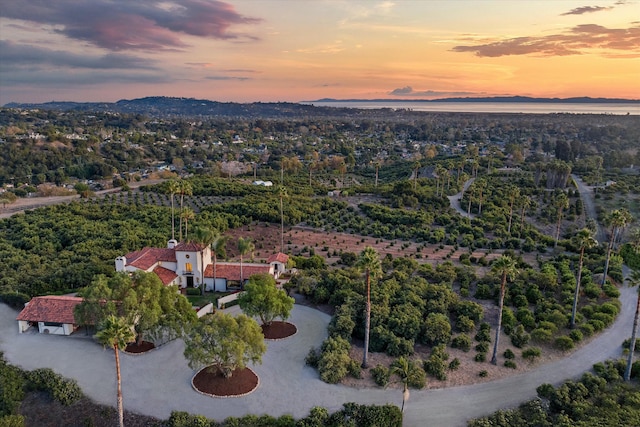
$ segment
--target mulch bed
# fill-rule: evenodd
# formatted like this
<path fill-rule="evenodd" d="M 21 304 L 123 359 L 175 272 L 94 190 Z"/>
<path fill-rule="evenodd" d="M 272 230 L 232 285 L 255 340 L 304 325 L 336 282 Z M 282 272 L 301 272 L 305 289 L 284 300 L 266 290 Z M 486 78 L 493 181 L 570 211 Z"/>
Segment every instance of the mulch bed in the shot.
<path fill-rule="evenodd" d="M 274 321 L 269 325 L 263 325 L 261 326 L 263 334 L 266 339 L 271 339 L 273 340 L 286 338 L 293 335 L 297 332 L 296 326 L 290 323 L 281 321 Z"/>
<path fill-rule="evenodd" d="M 224 397 L 228 397 L 241 396 L 249 393 L 255 389 L 259 384 L 259 380 L 256 374 L 250 368 L 238 369 L 234 370 L 230 378 L 226 378 L 221 374 L 217 372 L 210 373 L 206 367 L 198 372 L 193 379 L 193 386 L 200 392 L 215 396 Z"/>
<path fill-rule="evenodd" d="M 155 346 L 152 342 L 143 341 L 139 344 L 135 342 L 131 343 L 130 342 L 124 350 L 124 352 L 137 354 L 146 352 L 155 348 Z"/>

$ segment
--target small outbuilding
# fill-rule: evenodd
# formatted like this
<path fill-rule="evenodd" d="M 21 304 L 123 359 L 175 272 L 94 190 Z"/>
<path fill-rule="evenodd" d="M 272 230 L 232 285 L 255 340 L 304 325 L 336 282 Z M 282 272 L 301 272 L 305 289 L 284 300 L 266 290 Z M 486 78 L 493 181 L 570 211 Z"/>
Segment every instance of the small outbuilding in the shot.
<path fill-rule="evenodd" d="M 37 327 L 40 333 L 60 335 L 71 335 L 77 328 L 74 315 L 74 308 L 84 300 L 80 297 L 64 296 L 42 296 L 35 297 L 25 304 L 25 308 L 21 311 L 17 318 L 20 333 L 24 332 L 31 327 Z"/>

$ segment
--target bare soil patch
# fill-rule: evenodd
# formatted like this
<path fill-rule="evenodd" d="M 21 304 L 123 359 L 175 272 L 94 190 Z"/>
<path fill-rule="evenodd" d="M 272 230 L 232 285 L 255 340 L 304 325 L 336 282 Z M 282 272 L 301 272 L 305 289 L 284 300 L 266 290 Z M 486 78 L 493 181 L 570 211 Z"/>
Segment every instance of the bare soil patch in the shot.
<path fill-rule="evenodd" d="M 129 343 L 126 347 L 124 351 L 128 353 L 140 354 L 151 350 L 155 348 L 155 345 L 151 342 L 146 341 L 142 341 L 142 342 L 138 344 L 137 342 Z"/>
<path fill-rule="evenodd" d="M 265 339 L 277 340 L 286 338 L 291 336 L 295 334 L 297 330 L 296 326 L 290 323 L 282 321 L 274 321 L 269 325 L 261 325 L 262 331 Z"/>
<path fill-rule="evenodd" d="M 227 378 L 217 371 L 209 372 L 208 367 L 198 372 L 193 379 L 193 386 L 200 392 L 214 396 L 221 397 L 239 397 L 247 394 L 254 390 L 259 385 L 259 380 L 256 374 L 250 368 L 238 369 L 234 370 L 231 377 Z"/>

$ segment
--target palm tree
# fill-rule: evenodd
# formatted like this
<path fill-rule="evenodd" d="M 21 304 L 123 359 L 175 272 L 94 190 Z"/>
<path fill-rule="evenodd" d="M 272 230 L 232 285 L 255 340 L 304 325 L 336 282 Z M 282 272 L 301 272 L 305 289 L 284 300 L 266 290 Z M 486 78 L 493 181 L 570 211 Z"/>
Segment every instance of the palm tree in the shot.
<path fill-rule="evenodd" d="M 361 253 L 357 264 L 360 268 L 365 270 L 366 294 L 365 332 L 362 367 L 367 368 L 370 327 L 371 306 L 370 293 L 370 281 L 372 276 L 374 277 L 380 273 L 381 273 L 381 265 L 377 251 L 371 247 L 366 247 Z"/>
<path fill-rule="evenodd" d="M 182 213 L 184 204 L 184 196 L 193 194 L 191 182 L 184 180 L 178 180 L 178 192 L 180 195 L 180 209 Z M 182 221 L 183 219 L 181 215 L 180 220 L 179 240 L 182 241 Z M 186 235 L 185 238 L 186 240 Z"/>
<path fill-rule="evenodd" d="M 520 195 L 520 191 L 518 187 L 511 185 L 507 187 L 507 194 L 509 198 L 509 214 L 508 229 L 508 233 L 511 233 L 511 229 L 512 221 L 514 206 L 516 201 Z"/>
<path fill-rule="evenodd" d="M 416 160 L 413 165 L 413 190 L 415 191 L 417 187 L 417 180 L 421 166 L 419 160 Z"/>
<path fill-rule="evenodd" d="M 171 201 L 172 231 L 172 239 L 175 239 L 175 230 L 174 207 L 174 195 L 178 193 L 180 188 L 179 184 L 176 180 L 172 180 L 168 182 L 168 190 L 170 194 Z"/>
<path fill-rule="evenodd" d="M 637 300 L 636 309 L 632 331 L 631 339 L 629 348 L 629 352 L 626 369 L 625 368 L 624 379 L 625 381 L 629 381 L 630 379 L 636 340 L 637 340 L 638 329 L 638 325 L 640 321 L 640 270 L 634 270 L 631 275 L 631 277 L 627 279 L 630 283 L 631 286 L 638 286 L 638 296 Z"/>
<path fill-rule="evenodd" d="M 285 187 L 281 185 L 279 188 L 280 209 L 281 223 L 281 239 L 280 252 L 284 252 L 284 224 L 283 203 L 283 199 L 287 197 L 288 197 L 287 191 L 286 187 Z"/>
<path fill-rule="evenodd" d="M 405 356 L 401 356 L 392 363 L 390 371 L 390 375 L 395 375 L 399 377 L 399 379 L 403 386 L 403 398 L 401 411 L 403 414 L 405 403 L 409 398 L 410 394 L 409 389 L 409 385 L 422 381 L 424 381 L 424 375 L 412 361 L 408 360 Z"/>
<path fill-rule="evenodd" d="M 476 186 L 478 193 L 478 215 L 481 215 L 482 213 L 483 193 L 487 186 L 487 183 L 485 179 L 479 179 L 474 182 L 474 186 Z"/>
<path fill-rule="evenodd" d="M 225 249 L 228 238 L 227 236 L 217 236 L 215 240 L 211 244 L 213 255 L 213 291 L 216 291 L 215 285 L 217 276 L 217 259 L 218 255 L 225 257 L 226 253 Z"/>
<path fill-rule="evenodd" d="M 618 234 L 632 221 L 631 215 L 627 209 L 622 208 L 612 211 L 605 219 L 604 223 L 610 227 L 610 237 L 606 257 L 602 281 L 601 286 L 605 285 L 609 267 L 611 252 L 613 251 Z"/>
<path fill-rule="evenodd" d="M 195 218 L 195 214 L 193 210 L 187 207 L 182 209 L 180 214 L 181 222 L 184 221 L 185 235 L 185 240 L 188 240 L 188 222 L 189 220 L 193 220 Z"/>
<path fill-rule="evenodd" d="M 525 213 L 528 208 L 531 207 L 532 202 L 530 197 L 526 195 L 524 196 L 523 196 L 520 202 L 521 204 L 521 220 L 519 236 L 519 238 L 524 228 L 525 217 Z"/>
<path fill-rule="evenodd" d="M 557 193 L 553 200 L 553 204 L 556 208 L 556 214 L 557 220 L 556 233 L 554 247 L 558 247 L 557 246 L 559 240 L 561 225 L 562 218 L 562 214 L 564 209 L 568 208 L 569 204 L 568 198 L 565 192 L 562 191 Z"/>
<path fill-rule="evenodd" d="M 581 278 L 584 254 L 585 249 L 591 249 L 598 245 L 597 240 L 593 237 L 593 233 L 588 229 L 584 228 L 577 233 L 573 238 L 574 244 L 580 251 L 576 286 L 575 291 L 570 325 L 572 329 L 575 327 L 575 320 L 580 287 L 581 285 Z"/>
<path fill-rule="evenodd" d="M 243 286 L 244 279 L 243 272 L 243 256 L 248 253 L 254 251 L 254 245 L 250 238 L 244 238 L 240 237 L 238 240 L 238 248 L 240 255 L 240 278 L 241 286 Z"/>
<path fill-rule="evenodd" d="M 126 347 L 127 343 L 131 342 L 135 339 L 135 335 L 131 326 L 125 318 L 109 315 L 102 323 L 96 337 L 101 344 L 113 348 L 115 356 L 117 387 L 117 405 L 119 420 L 119 426 L 124 427 L 124 418 L 123 401 L 121 385 L 121 378 L 119 354 L 119 349 Z"/>
<path fill-rule="evenodd" d="M 201 262 L 201 294 L 204 295 L 205 291 L 205 279 L 204 275 L 205 269 L 205 264 L 204 257 L 206 248 L 210 248 L 211 244 L 220 236 L 217 230 L 209 228 L 199 227 L 194 230 L 194 235 L 193 240 L 203 246 L 200 252 Z"/>
<path fill-rule="evenodd" d="M 507 280 L 514 277 L 518 273 L 516 261 L 506 255 L 504 255 L 494 261 L 491 267 L 491 271 L 501 276 L 501 281 L 499 303 L 498 323 L 495 338 L 493 353 L 491 361 L 492 364 L 497 365 L 497 355 L 499 340 L 501 329 L 502 317 Z"/>

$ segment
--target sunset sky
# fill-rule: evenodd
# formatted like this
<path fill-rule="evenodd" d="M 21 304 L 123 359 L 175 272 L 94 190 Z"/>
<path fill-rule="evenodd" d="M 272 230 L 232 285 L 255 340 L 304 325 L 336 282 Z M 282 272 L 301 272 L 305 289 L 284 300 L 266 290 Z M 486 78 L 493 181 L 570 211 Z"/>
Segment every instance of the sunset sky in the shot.
<path fill-rule="evenodd" d="M 341 99 L 358 98 L 429 99 L 456 96 L 522 95 L 540 97 L 592 96 L 640 99 L 640 2 L 631 0 L 527 1 L 397 0 L 393 1 L 315 0 L 0 0 L 0 102 L 112 101 L 150 96 L 190 97 L 213 100 L 242 102 L 301 101 L 328 97 Z"/>

